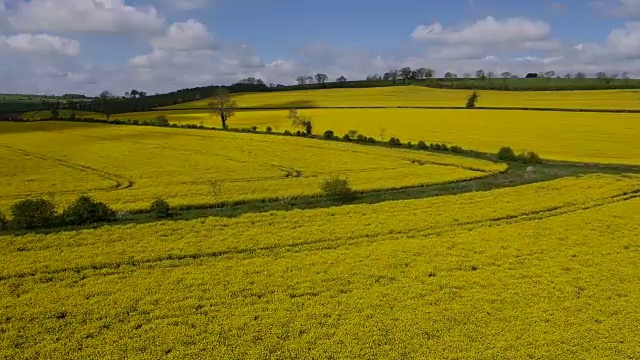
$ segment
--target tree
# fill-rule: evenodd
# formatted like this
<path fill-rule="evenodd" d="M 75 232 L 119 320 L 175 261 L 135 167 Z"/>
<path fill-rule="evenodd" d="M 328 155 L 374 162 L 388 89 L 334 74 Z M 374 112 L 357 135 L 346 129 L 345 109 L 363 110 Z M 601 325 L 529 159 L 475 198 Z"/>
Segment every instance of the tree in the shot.
<path fill-rule="evenodd" d="M 345 76 L 341 76 L 339 77 L 335 80 L 339 83 L 343 83 L 347 82 L 347 78 Z"/>
<path fill-rule="evenodd" d="M 463 74 L 463 78 L 465 79 L 469 79 L 471 78 L 471 74 L 467 72 Z"/>
<path fill-rule="evenodd" d="M 596 78 L 599 79 L 601 79 L 602 80 L 607 78 L 607 74 L 604 72 L 599 72 L 596 74 Z"/>
<path fill-rule="evenodd" d="M 573 75 L 571 73 L 567 73 L 567 75 L 566 73 L 564 77 L 565 79 L 569 79 L 573 78 Z"/>
<path fill-rule="evenodd" d="M 477 102 L 480 96 L 479 96 L 478 92 L 474 91 L 473 91 L 471 95 L 468 98 L 466 104 L 466 108 L 471 109 L 475 108 L 477 104 Z"/>
<path fill-rule="evenodd" d="M 487 78 L 495 78 L 495 73 L 491 71 L 489 71 L 486 75 Z"/>
<path fill-rule="evenodd" d="M 106 90 L 101 92 L 99 96 L 99 100 L 100 112 L 101 112 L 106 115 L 107 122 L 110 118 L 111 114 L 111 110 L 110 101 L 113 97 L 113 94 Z M 139 93 L 138 92 L 134 90 L 132 91 L 135 91 L 137 95 Z"/>
<path fill-rule="evenodd" d="M 409 78 L 410 80 L 412 73 L 413 73 L 411 68 L 409 67 L 405 67 L 400 70 L 400 75 L 405 82 L 406 83 Z"/>
<path fill-rule="evenodd" d="M 398 75 L 399 71 L 394 69 L 393 69 L 383 75 L 383 80 L 392 80 L 394 84 L 395 83 L 398 77 Z"/>
<path fill-rule="evenodd" d="M 298 76 L 296 79 L 296 80 L 299 86 L 300 85 L 305 85 L 307 80 L 308 79 L 304 76 Z"/>
<path fill-rule="evenodd" d="M 586 79 L 586 74 L 582 72 L 579 72 L 575 74 L 575 79 Z"/>
<path fill-rule="evenodd" d="M 302 128 L 308 136 L 312 136 L 313 124 L 311 118 L 300 115 L 296 109 L 290 109 L 288 117 L 292 121 L 292 126 L 298 128 Z"/>
<path fill-rule="evenodd" d="M 486 75 L 484 71 L 485 70 L 479 69 L 481 70 L 476 71 L 476 78 L 482 80 L 486 79 Z"/>
<path fill-rule="evenodd" d="M 555 77 L 555 71 L 548 71 L 544 73 L 544 77 L 547 78 L 551 78 Z"/>
<path fill-rule="evenodd" d="M 451 72 L 447 72 L 446 74 L 445 72 L 444 78 L 446 79 L 450 79 L 457 78 L 457 75 L 456 74 Z"/>
<path fill-rule="evenodd" d="M 236 102 L 232 99 L 226 89 L 218 89 L 216 94 L 208 104 L 210 110 L 213 116 L 218 116 L 221 120 L 223 129 L 228 129 L 227 120 L 235 114 L 235 110 L 237 106 Z"/>
<path fill-rule="evenodd" d="M 538 78 L 539 75 L 536 73 L 529 73 L 524 77 L 528 79 L 534 78 Z"/>
<path fill-rule="evenodd" d="M 431 69 L 432 68 L 427 68 L 424 74 L 424 77 L 427 79 L 434 78 L 436 73 L 435 70 Z"/>
<path fill-rule="evenodd" d="M 512 74 L 509 72 L 504 72 L 500 75 L 505 79 L 511 78 Z"/>
<path fill-rule="evenodd" d="M 315 75 L 315 77 L 316 83 L 320 84 L 324 84 L 328 79 L 328 77 L 327 75 L 322 73 L 319 73 Z"/>
<path fill-rule="evenodd" d="M 426 78 L 427 70 L 426 68 L 419 68 L 415 70 L 412 75 L 415 79 L 424 79 Z"/>
<path fill-rule="evenodd" d="M 314 77 L 312 76 L 307 76 L 306 79 L 307 84 L 313 84 L 314 82 Z"/>

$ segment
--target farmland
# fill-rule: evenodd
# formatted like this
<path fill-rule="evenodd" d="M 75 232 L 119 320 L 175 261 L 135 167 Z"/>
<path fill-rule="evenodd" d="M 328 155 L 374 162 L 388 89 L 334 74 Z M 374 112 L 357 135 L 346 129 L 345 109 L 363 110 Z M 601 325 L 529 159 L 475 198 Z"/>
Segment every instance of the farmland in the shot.
<path fill-rule="evenodd" d="M 634 145 L 640 137 L 637 114 L 586 113 L 560 112 L 474 110 L 371 109 L 315 109 L 301 111 L 313 119 L 316 134 L 321 134 L 326 130 L 332 130 L 340 136 L 353 129 L 368 136 L 389 138 L 394 136 L 406 141 L 442 142 L 491 153 L 503 146 L 510 146 L 519 151 L 534 150 L 546 159 L 586 162 L 625 164 L 640 164 L 640 148 Z M 245 128 L 256 126 L 262 130 L 270 126 L 276 131 L 293 130 L 286 110 L 238 112 L 230 123 L 230 127 Z M 166 115 L 171 122 L 182 124 L 198 124 L 220 127 L 220 121 L 207 112 L 185 110 L 124 114 L 119 118 L 152 119 L 159 115 Z"/>
<path fill-rule="evenodd" d="M 471 90 L 458 90 L 438 89 L 415 86 L 397 86 L 378 88 L 310 90 L 281 92 L 236 94 L 234 98 L 240 107 L 249 108 L 274 108 L 353 107 L 463 107 Z M 482 90 L 479 105 L 485 107 L 515 107 L 538 108 L 640 110 L 640 90 L 561 91 L 521 91 L 515 92 Z M 166 107 L 163 109 L 205 109 L 209 100 L 204 99 L 197 101 Z"/>
<path fill-rule="evenodd" d="M 638 281 L 640 215 L 638 176 L 592 175 L 481 193 L 325 209 L 249 214 L 230 219 L 218 218 L 113 226 L 54 234 L 2 237 L 0 291 L 2 356 L 14 358 L 171 357 L 276 358 L 404 358 L 408 357 L 472 358 L 481 353 L 491 357 L 595 358 L 624 359 L 638 357 L 640 340 L 635 324 L 640 321 Z"/>
<path fill-rule="evenodd" d="M 0 207 L 6 209 L 14 202 L 28 196 L 43 196 L 51 198 L 62 207 L 78 195 L 88 193 L 120 210 L 145 209 L 155 197 L 164 197 L 175 206 L 205 204 L 319 194 L 318 184 L 321 179 L 334 175 L 347 175 L 358 192 L 424 185 L 484 177 L 506 169 L 505 165 L 481 160 L 431 153 L 381 148 L 286 137 L 188 130 L 62 122 L 38 122 L 34 123 L 0 123 L 0 158 L 5 166 L 0 169 L 0 178 L 10 180 L 0 196 Z"/>
<path fill-rule="evenodd" d="M 0 357 L 15 359 L 155 358 L 305 358 L 464 359 L 468 358 L 631 359 L 639 357 L 640 283 L 640 162 L 638 114 L 558 111 L 358 108 L 377 104 L 418 104 L 428 92 L 434 104 L 452 102 L 451 90 L 392 88 L 233 95 L 242 107 L 229 121 L 230 131 L 220 131 L 220 119 L 203 109 L 162 110 L 113 115 L 111 119 L 132 121 L 106 124 L 101 114 L 84 114 L 97 120 L 0 122 L 0 210 L 12 217 L 12 205 L 20 200 L 40 197 L 52 202 L 59 212 L 85 193 L 116 211 L 109 220 L 82 224 L 62 223 L 36 229 L 3 228 L 0 240 Z M 635 109 L 635 102 L 622 91 L 567 92 L 564 104 L 555 92 L 538 95 L 482 92 L 481 102 L 546 106 Z M 335 175 L 346 180 L 356 193 L 346 201 L 324 193 L 319 184 Z M 315 137 L 282 133 L 295 130 L 287 108 L 308 107 L 298 112 L 312 120 Z M 543 162 L 502 161 L 494 154 L 502 146 L 539 153 Z M 469 151 L 454 152 L 415 146 L 419 141 L 460 145 Z M 339 137 L 350 131 L 375 138 L 365 141 L 323 139 L 327 129 Z M 159 197 L 169 202 L 169 217 L 161 217 L 148 206 Z M 164 115 L 170 123 L 195 127 L 190 130 L 153 122 Z M 47 113 L 33 112 L 28 120 L 46 119 Z M 401 144 L 387 142 L 399 137 Z"/>

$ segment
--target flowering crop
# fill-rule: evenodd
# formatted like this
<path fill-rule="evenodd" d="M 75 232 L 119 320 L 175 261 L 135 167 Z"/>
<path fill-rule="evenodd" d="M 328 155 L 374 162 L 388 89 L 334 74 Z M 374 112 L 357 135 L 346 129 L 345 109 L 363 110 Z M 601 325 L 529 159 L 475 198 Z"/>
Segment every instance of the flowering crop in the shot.
<path fill-rule="evenodd" d="M 119 210 L 145 209 L 156 197 L 163 197 L 175 206 L 319 194 L 318 185 L 321 179 L 335 174 L 348 175 L 356 191 L 398 188 L 483 177 L 504 170 L 504 165 L 480 160 L 441 154 L 375 147 L 367 147 L 343 143 L 288 137 L 190 130 L 79 123 L 48 122 L 44 123 L 0 123 L 0 177 L 6 184 L 0 197 L 0 206 L 6 209 L 20 197 L 42 196 L 51 197 L 61 207 L 80 194 L 87 193 Z"/>
<path fill-rule="evenodd" d="M 639 260 L 640 202 L 637 176 L 594 175 L 481 193 L 313 210 L 248 214 L 235 218 L 215 218 L 113 226 L 55 234 L 0 237 L 0 334 L 0 356 L 11 358 L 127 358 L 131 357 L 222 358 L 473 358 L 479 356 L 633 359 L 640 351 L 640 336 L 635 325 L 640 321 Z"/>

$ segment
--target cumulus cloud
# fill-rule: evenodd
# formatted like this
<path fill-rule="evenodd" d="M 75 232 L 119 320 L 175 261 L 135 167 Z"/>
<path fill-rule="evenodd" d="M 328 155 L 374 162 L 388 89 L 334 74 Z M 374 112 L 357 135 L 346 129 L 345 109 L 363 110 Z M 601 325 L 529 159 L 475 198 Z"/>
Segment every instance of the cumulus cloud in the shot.
<path fill-rule="evenodd" d="M 512 18 L 501 20 L 497 20 L 492 17 L 487 17 L 465 27 L 457 29 L 446 29 L 439 23 L 428 25 L 419 25 L 413 32 L 412 37 L 417 40 L 421 41 L 451 44 L 499 44 L 536 41 L 544 40 L 550 35 L 550 27 L 546 22 L 524 18 Z"/>
<path fill-rule="evenodd" d="M 126 5 L 124 0 L 32 0 L 27 2 L 23 1 L 18 2 L 16 8 L 9 17 L 9 21 L 14 28 L 20 31 L 44 31 L 60 33 L 89 33 L 122 34 L 134 36 L 157 34 L 165 30 L 165 20 L 160 15 L 155 8 L 150 6 L 145 8 Z"/>
<path fill-rule="evenodd" d="M 171 25 L 165 35 L 161 37 L 153 38 L 151 42 L 152 46 L 156 49 L 163 50 L 197 50 L 209 48 L 213 46 L 213 37 L 209 32 L 205 25 L 195 20 L 192 19 L 185 22 L 178 22 Z"/>
<path fill-rule="evenodd" d="M 0 49 L 4 48 L 12 52 L 25 53 L 58 54 L 68 56 L 76 56 L 80 54 L 80 44 L 78 41 L 57 36 L 45 34 L 34 35 L 24 33 L 8 36 L 0 36 Z"/>

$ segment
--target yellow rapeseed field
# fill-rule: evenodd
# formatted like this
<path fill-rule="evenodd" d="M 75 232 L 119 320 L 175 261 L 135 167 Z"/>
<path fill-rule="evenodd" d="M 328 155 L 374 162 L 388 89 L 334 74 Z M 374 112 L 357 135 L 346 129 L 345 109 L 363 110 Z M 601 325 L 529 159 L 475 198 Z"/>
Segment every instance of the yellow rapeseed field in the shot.
<path fill-rule="evenodd" d="M 594 175 L 481 193 L 313 210 L 249 214 L 234 218 L 214 218 L 136 225 L 132 224 L 50 234 L 0 237 L 0 357 L 21 359 L 148 358 L 227 358 L 250 359 L 277 358 L 473 358 L 632 359 L 640 355 L 639 265 L 640 202 L 638 177 Z"/>
<path fill-rule="evenodd" d="M 510 146 L 518 151 L 533 150 L 546 159 L 586 162 L 625 164 L 640 164 L 640 147 L 635 145 L 640 137 L 640 118 L 638 114 L 553 112 L 527 111 L 388 109 L 316 109 L 300 111 L 313 119 L 317 134 L 329 129 L 341 136 L 352 129 L 379 139 L 394 136 L 406 141 L 441 142 L 460 145 L 465 148 L 494 153 L 502 146 Z M 286 110 L 250 111 L 239 112 L 230 121 L 230 126 L 238 128 L 256 126 L 263 131 L 268 125 L 277 131 L 293 130 Z M 124 118 L 154 117 L 160 114 L 167 115 L 171 122 L 184 124 L 189 123 L 220 127 L 219 120 L 207 112 L 169 111 L 158 113 L 131 113 Z"/>
<path fill-rule="evenodd" d="M 266 108 L 316 107 L 355 107 L 378 106 L 429 106 L 464 107 L 471 90 L 460 90 L 438 89 L 414 86 L 399 86 L 395 87 L 353 89 L 332 89 L 240 94 L 233 96 L 240 107 Z M 479 91 L 480 95 L 478 106 L 489 107 L 522 107 L 584 109 L 640 109 L 640 90 L 590 90 L 583 91 Z M 207 99 L 166 107 L 168 109 L 206 108 L 208 103 Z"/>
<path fill-rule="evenodd" d="M 163 197 L 173 205 L 189 205 L 319 194 L 318 185 L 322 179 L 335 175 L 347 175 L 355 189 L 361 191 L 407 187 L 483 177 L 504 170 L 506 166 L 485 161 L 443 154 L 363 146 L 301 138 L 211 131 L 61 122 L 34 123 L 0 123 L 0 178 L 4 183 L 0 197 L 0 208 L 6 209 L 18 199 L 42 195 L 62 206 L 80 194 L 88 193 L 120 210 L 144 209 L 155 197 Z"/>

